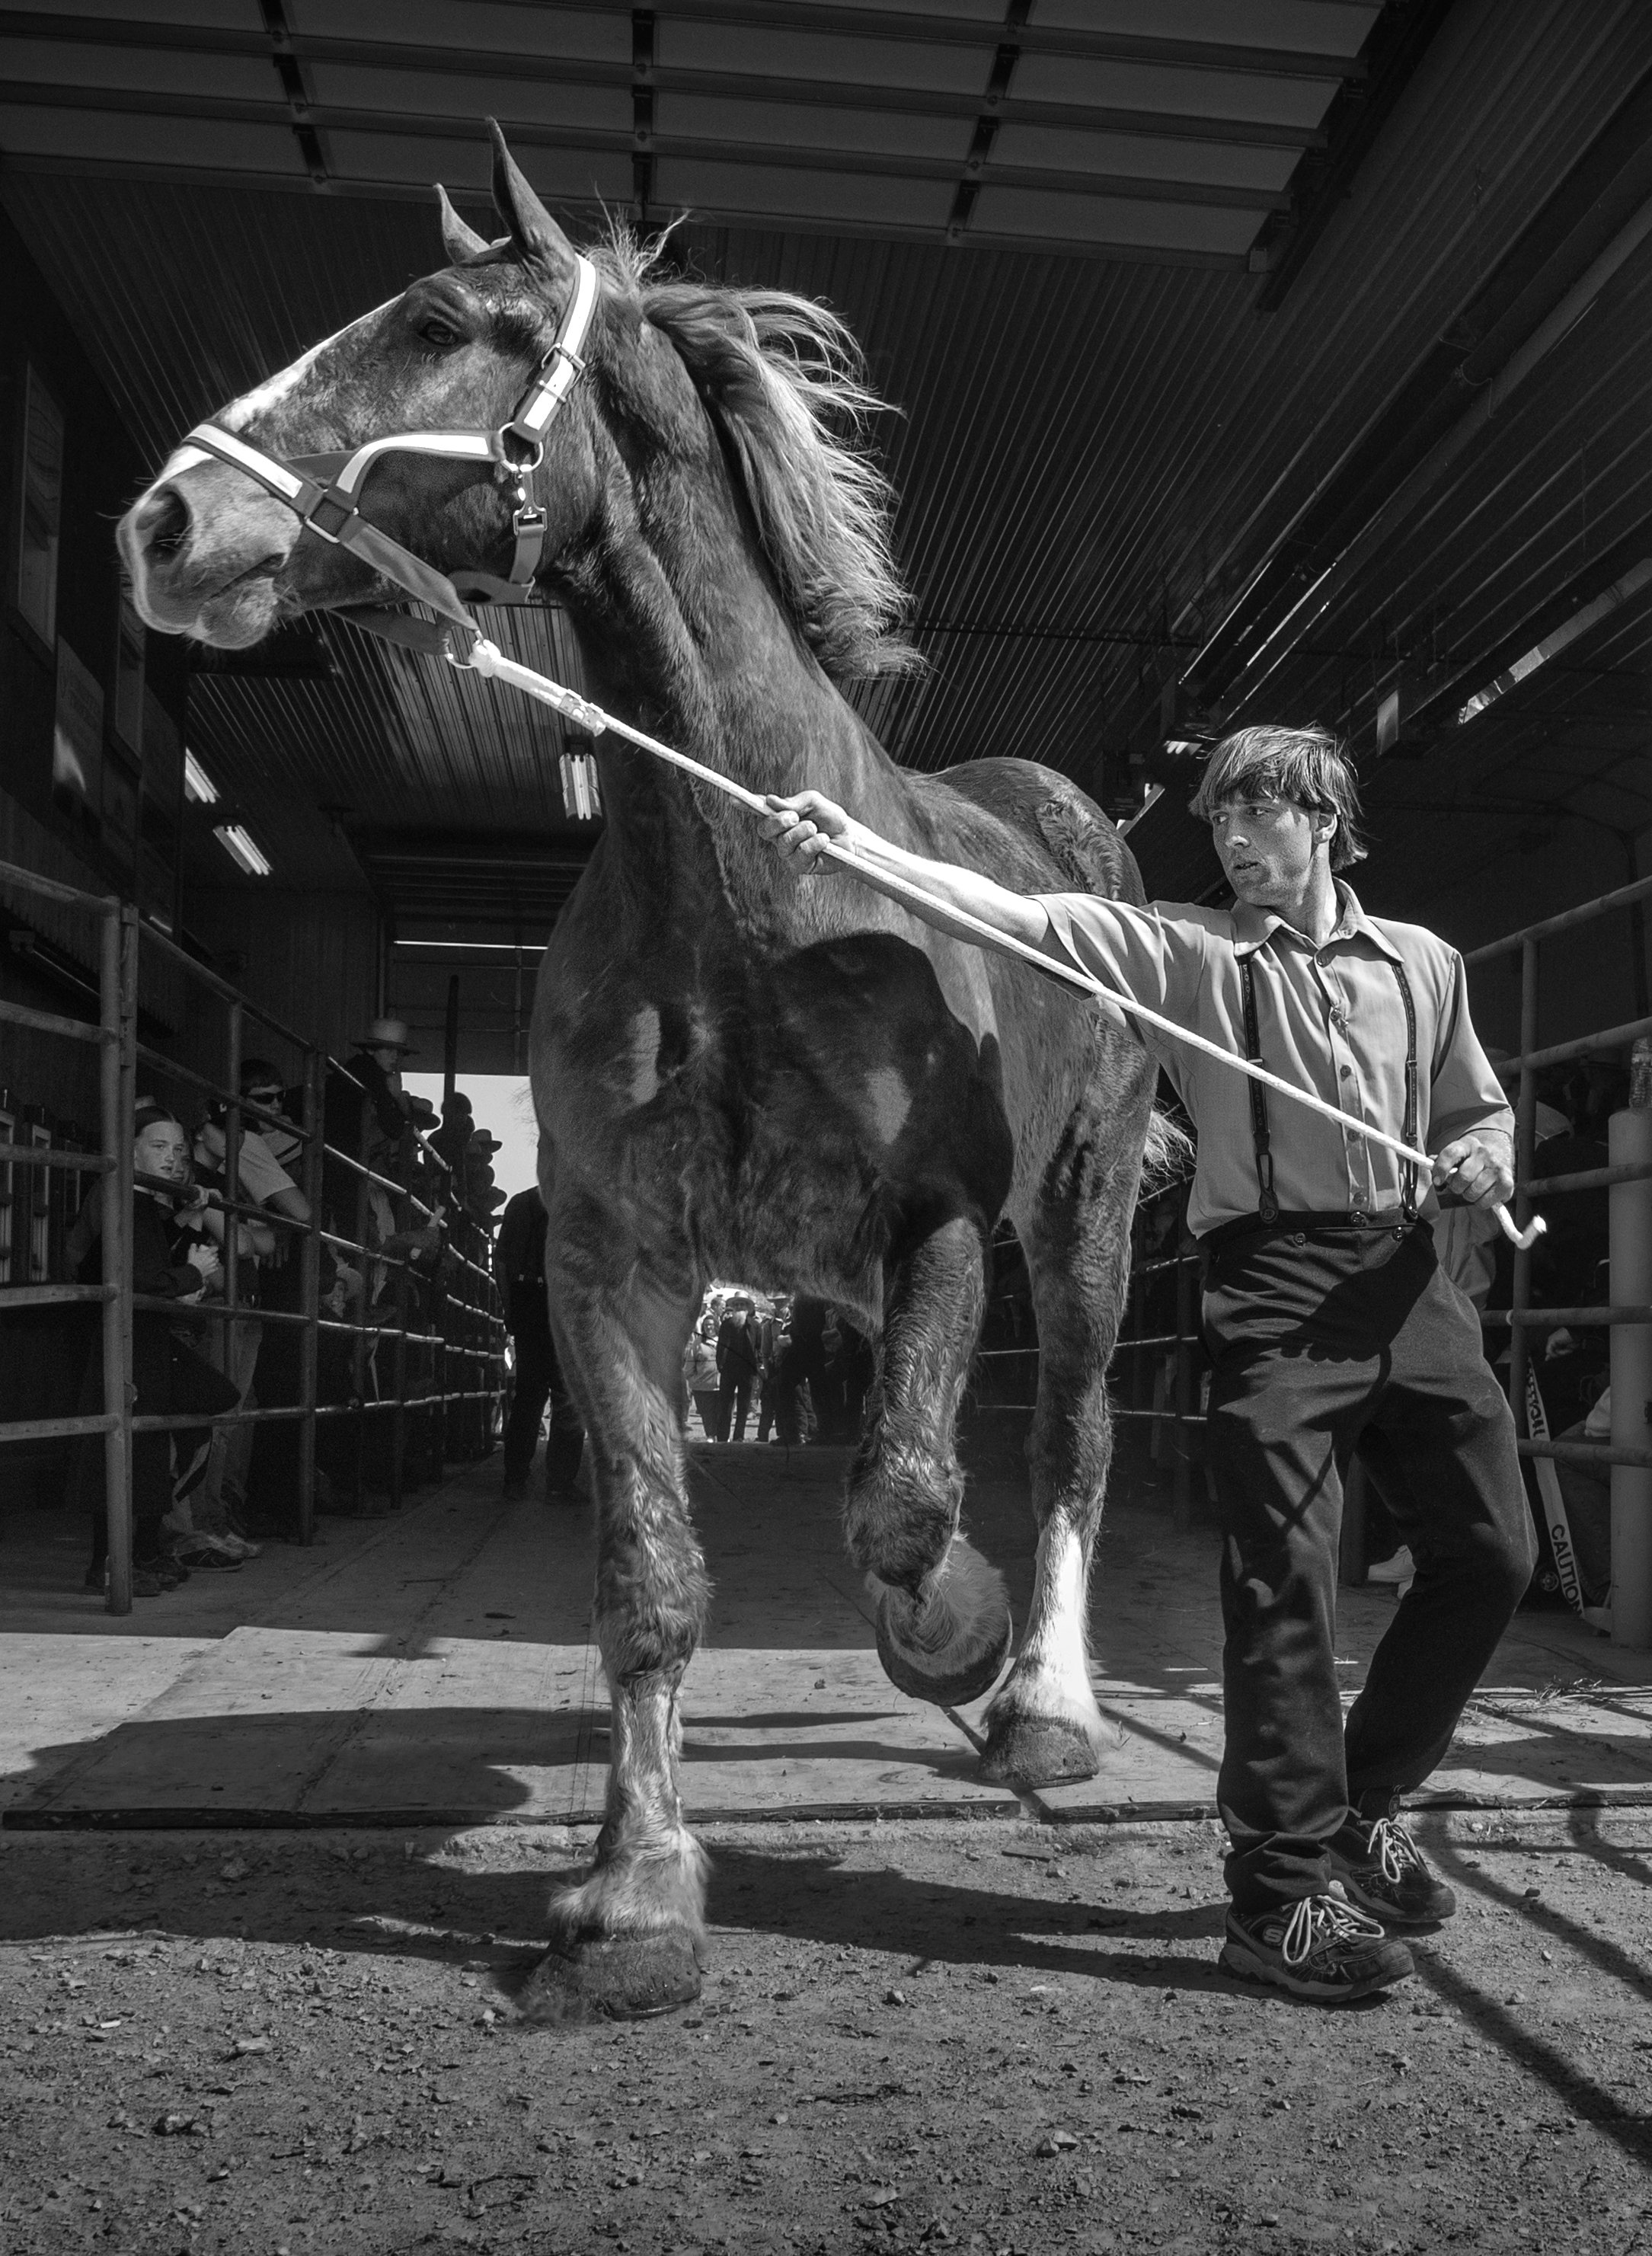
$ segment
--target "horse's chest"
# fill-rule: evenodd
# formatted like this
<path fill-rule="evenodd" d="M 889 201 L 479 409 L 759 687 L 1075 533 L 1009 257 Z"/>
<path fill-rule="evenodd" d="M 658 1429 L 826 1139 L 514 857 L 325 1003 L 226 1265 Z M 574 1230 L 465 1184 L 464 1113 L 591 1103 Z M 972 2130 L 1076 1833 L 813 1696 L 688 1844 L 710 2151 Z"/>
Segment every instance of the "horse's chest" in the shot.
<path fill-rule="evenodd" d="M 561 1014 L 546 1094 L 581 1167 L 626 1185 L 632 1198 L 712 1210 L 746 1210 L 783 1198 L 790 1209 L 858 1210 L 881 1196 L 906 1196 L 915 1184 L 945 1178 L 970 1202 L 999 1202 L 1010 1167 L 997 1043 L 950 1008 L 926 956 L 876 934 L 802 952 L 771 966 L 737 962 L 717 976 L 672 979 L 667 963 L 585 1012 Z"/>

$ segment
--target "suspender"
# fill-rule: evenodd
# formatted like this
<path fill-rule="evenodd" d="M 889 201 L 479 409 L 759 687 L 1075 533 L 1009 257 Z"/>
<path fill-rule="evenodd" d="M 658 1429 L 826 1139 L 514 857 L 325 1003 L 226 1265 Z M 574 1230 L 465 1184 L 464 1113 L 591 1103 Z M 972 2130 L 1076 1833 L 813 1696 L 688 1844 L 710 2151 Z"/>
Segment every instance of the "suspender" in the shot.
<path fill-rule="evenodd" d="M 1278 1220 L 1280 1209 L 1274 1187 L 1274 1174 L 1266 1094 L 1261 1085 L 1254 1080 L 1247 1080 L 1260 1194 L 1258 1211 L 1261 1221 L 1271 1225 Z M 1253 1062 L 1262 1063 L 1252 959 L 1248 953 L 1240 960 L 1246 1058 Z"/>
<path fill-rule="evenodd" d="M 1416 1021 L 1411 989 L 1402 964 L 1395 958 L 1392 962 L 1405 1012 L 1407 1028 L 1407 1054 L 1405 1066 L 1405 1092 L 1402 1139 L 1415 1148 L 1418 1136 L 1418 1093 Z M 1403 1171 L 1401 1201 L 1403 1221 L 1408 1225 L 1417 1219 L 1417 1170 L 1414 1162 L 1407 1161 Z"/>
<path fill-rule="evenodd" d="M 1258 1215 L 1265 1224 L 1276 1223 L 1281 1211 L 1275 1191 L 1266 1092 L 1259 1082 L 1247 1081 L 1259 1188 Z M 1417 1142 L 1419 1115 L 1416 1022 L 1413 994 L 1403 966 L 1396 958 L 1392 963 L 1407 1021 L 1407 1050 L 1404 1072 L 1404 1102 L 1403 1139 L 1414 1147 Z M 1240 958 L 1246 1054 L 1251 1061 L 1262 1063 L 1252 955 Z M 1401 1209 L 1403 1223 L 1408 1225 L 1417 1219 L 1417 1169 L 1414 1162 L 1406 1161 L 1401 1180 Z"/>

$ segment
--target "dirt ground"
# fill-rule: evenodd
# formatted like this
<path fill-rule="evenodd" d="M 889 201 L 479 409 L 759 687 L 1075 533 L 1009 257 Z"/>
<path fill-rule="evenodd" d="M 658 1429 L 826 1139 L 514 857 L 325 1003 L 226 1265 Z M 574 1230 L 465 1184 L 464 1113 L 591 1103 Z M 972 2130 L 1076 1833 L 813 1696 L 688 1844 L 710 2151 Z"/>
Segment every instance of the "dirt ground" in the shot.
<path fill-rule="evenodd" d="M 286 2256 L 441 2247 L 580 2256 L 592 2251 L 1079 2250 L 1200 2256 L 1206 2251 L 1652 2250 L 1652 1815 L 1607 1811 L 1424 1818 L 1420 1829 L 1461 1897 L 1458 1919 L 1417 1942 L 1418 1977 L 1384 1998 L 1333 2013 L 1253 1992 L 1218 1974 L 1219 1841 L 1209 1825 L 1055 1829 L 1014 1821 L 714 1828 L 711 1958 L 702 2004 L 660 2022 L 545 2031 L 512 2018 L 548 1883 L 584 1846 L 558 1829 L 497 1828 L 469 1832 L 11 1833 L 0 1844 L 0 2119 L 6 2123 L 0 2245 L 11 2256 L 86 2248 Z"/>

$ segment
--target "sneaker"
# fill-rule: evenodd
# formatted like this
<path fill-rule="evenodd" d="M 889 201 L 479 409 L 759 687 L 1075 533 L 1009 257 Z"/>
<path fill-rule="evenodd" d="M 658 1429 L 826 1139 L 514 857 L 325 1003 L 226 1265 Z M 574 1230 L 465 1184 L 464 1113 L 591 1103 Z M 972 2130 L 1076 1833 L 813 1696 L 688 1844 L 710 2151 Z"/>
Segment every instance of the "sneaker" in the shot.
<path fill-rule="evenodd" d="M 132 1574 L 132 1593 L 135 1597 L 151 1597 L 161 1596 L 166 1589 L 173 1586 L 166 1583 L 154 1569 L 145 1568 L 135 1568 Z"/>
<path fill-rule="evenodd" d="M 215 1574 L 242 1571 L 244 1562 L 242 1559 L 218 1548 L 204 1548 L 189 1553 L 188 1568 L 180 1570 L 185 1573 L 205 1572 Z"/>
<path fill-rule="evenodd" d="M 1369 1821 L 1352 1815 L 1328 1846 L 1331 1874 L 1352 1902 L 1387 1922 L 1405 1925 L 1428 1924 L 1449 1919 L 1456 1909 L 1455 1893 L 1435 1876 L 1405 1824 L 1388 1814 Z"/>
<path fill-rule="evenodd" d="M 1405 1946 L 1387 1937 L 1381 1926 L 1334 1895 L 1320 1894 L 1259 1914 L 1244 1914 L 1230 1910 L 1219 1962 L 1224 1970 L 1244 1979 L 1270 1983 L 1301 1999 L 1328 2004 L 1348 2002 L 1390 1986 L 1415 1972 L 1413 1959 Z"/>
<path fill-rule="evenodd" d="M 1415 1576 L 1415 1562 L 1408 1547 L 1402 1546 L 1387 1559 L 1367 1567 L 1366 1578 L 1368 1584 L 1397 1586 L 1408 1584 Z"/>

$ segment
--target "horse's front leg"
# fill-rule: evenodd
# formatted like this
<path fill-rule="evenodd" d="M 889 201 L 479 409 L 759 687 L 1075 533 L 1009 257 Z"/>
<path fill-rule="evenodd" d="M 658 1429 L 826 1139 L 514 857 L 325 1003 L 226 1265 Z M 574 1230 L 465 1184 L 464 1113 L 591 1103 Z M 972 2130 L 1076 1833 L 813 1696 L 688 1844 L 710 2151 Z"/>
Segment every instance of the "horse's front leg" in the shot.
<path fill-rule="evenodd" d="M 654 2013 L 691 2001 L 701 1991 L 706 1858 L 683 1822 L 679 1793 L 679 1687 L 702 1628 L 709 1592 L 702 1555 L 689 1520 L 681 1418 L 681 1357 L 699 1295 L 688 1262 L 668 1279 L 621 1239 L 615 1218 L 603 1212 L 552 1205 L 547 1251 L 554 1329 L 563 1369 L 585 1423 L 591 1453 L 599 1540 L 594 1629 L 611 1696 L 611 1735 L 605 1817 L 590 1871 L 581 1883 L 561 1891 L 550 1905 L 550 1951 L 533 1973 L 523 2002 L 529 2014 L 548 2020 L 592 2011 L 625 2018 Z"/>
<path fill-rule="evenodd" d="M 957 1411 L 985 1309 L 987 1244 L 979 1219 L 959 1216 L 895 1255 L 887 1271 L 881 1365 L 865 1433 L 851 1473 L 846 1508 L 848 1547 L 878 1599 L 877 1632 L 879 1657 L 892 1681 L 909 1696 L 950 1706 L 977 1697 L 995 1681 L 1008 1654 L 1013 1630 L 1004 1580 L 957 1530 L 964 1484 L 954 1443 Z"/>
<path fill-rule="evenodd" d="M 983 1778 L 1026 1787 L 1093 1776 L 1115 1736 L 1105 1725 L 1091 1686 L 1087 1631 L 1089 1576 L 1103 1511 L 1112 1439 L 1105 1375 L 1117 1336 L 1126 1277 L 1140 1141 L 1125 1133 L 1098 1137 L 1071 1180 L 1042 1199 L 1022 1236 L 1032 1274 L 1040 1349 L 1038 1399 L 1027 1450 L 1038 1538 L 1033 1602 L 1014 1667 L 987 1711 Z"/>

